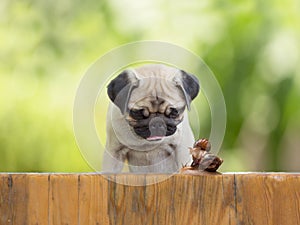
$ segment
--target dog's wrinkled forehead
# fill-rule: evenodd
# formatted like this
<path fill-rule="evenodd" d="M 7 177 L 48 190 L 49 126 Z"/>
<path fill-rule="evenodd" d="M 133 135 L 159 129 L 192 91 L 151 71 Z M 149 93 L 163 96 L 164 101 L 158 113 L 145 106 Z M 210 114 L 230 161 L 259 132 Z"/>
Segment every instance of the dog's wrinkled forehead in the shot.
<path fill-rule="evenodd" d="M 125 70 L 109 83 L 108 88 L 108 96 L 120 109 L 123 114 L 132 108 L 145 107 L 149 107 L 149 112 L 154 112 L 158 109 L 156 105 L 162 105 L 161 109 L 165 109 L 169 105 L 180 108 L 186 106 L 190 110 L 190 103 L 197 95 L 199 91 L 199 83 L 197 78 L 193 75 L 179 69 L 160 64 L 147 64 L 149 65 L 144 65 L 138 68 Z M 151 104 L 155 108 L 150 109 L 150 105 L 148 106 L 142 104 Z"/>
<path fill-rule="evenodd" d="M 177 107 L 184 107 L 185 103 L 185 99 L 183 93 L 178 91 L 173 90 L 177 90 L 176 85 L 173 78 L 177 76 L 182 72 L 176 68 L 168 67 L 163 65 L 157 66 L 150 65 L 146 65 L 136 69 L 134 71 L 136 75 L 139 80 L 139 88 L 132 91 L 130 99 L 128 103 L 128 108 L 139 107 L 148 107 L 150 111 L 156 111 L 155 107 L 170 105 Z M 140 91 L 143 90 L 143 93 Z"/>
<path fill-rule="evenodd" d="M 169 78 L 171 81 L 173 77 L 174 77 L 180 73 L 180 70 L 176 68 L 167 66 L 160 64 L 155 65 L 153 64 L 149 64 L 138 68 L 135 68 L 134 70 L 136 74 L 139 79 L 150 77 L 165 78 Z"/>

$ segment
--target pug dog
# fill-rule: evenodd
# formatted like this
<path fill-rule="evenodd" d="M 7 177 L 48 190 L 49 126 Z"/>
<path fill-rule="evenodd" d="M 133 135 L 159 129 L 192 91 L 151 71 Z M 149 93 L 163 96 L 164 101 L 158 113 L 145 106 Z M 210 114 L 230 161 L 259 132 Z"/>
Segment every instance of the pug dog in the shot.
<path fill-rule="evenodd" d="M 194 137 L 190 127 L 187 112 L 190 108 L 191 102 L 198 94 L 200 87 L 198 79 L 193 75 L 179 69 L 161 64 L 147 64 L 138 68 L 125 70 L 109 83 L 107 89 L 107 93 L 111 101 L 107 116 L 107 132 L 106 147 L 103 158 L 103 171 L 106 172 L 116 173 L 121 172 L 125 163 L 127 163 L 130 172 L 137 173 L 173 173 L 179 170 L 182 165 L 192 161 L 188 150 L 194 143 Z"/>

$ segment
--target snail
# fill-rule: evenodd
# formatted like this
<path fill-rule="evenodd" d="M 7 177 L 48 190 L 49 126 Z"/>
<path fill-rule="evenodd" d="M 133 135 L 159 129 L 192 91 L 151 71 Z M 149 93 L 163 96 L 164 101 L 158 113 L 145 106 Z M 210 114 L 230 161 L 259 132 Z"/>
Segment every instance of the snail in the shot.
<path fill-rule="evenodd" d="M 217 156 L 211 153 L 210 154 L 211 145 L 208 139 L 203 138 L 199 140 L 194 143 L 193 148 L 190 147 L 189 150 L 193 160 L 190 166 L 185 166 L 181 168 L 180 173 L 198 173 L 199 171 L 216 172 L 223 162 L 223 160 Z"/>

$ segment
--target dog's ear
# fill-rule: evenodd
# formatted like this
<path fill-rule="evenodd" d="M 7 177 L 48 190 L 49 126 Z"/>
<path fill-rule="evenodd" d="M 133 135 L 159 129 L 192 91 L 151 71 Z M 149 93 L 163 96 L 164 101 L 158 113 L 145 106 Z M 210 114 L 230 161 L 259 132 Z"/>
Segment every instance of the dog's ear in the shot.
<path fill-rule="evenodd" d="M 128 103 L 131 93 L 134 88 L 138 86 L 138 80 L 133 70 L 125 70 L 114 79 L 111 81 L 107 87 L 107 93 L 110 99 L 115 105 L 119 107 L 123 115 L 128 109 Z"/>
<path fill-rule="evenodd" d="M 198 95 L 200 88 L 199 82 L 197 77 L 182 70 L 181 70 L 179 74 L 175 76 L 175 80 L 177 87 L 179 87 L 183 93 L 185 98 L 188 110 L 190 110 L 190 105 L 192 100 Z"/>

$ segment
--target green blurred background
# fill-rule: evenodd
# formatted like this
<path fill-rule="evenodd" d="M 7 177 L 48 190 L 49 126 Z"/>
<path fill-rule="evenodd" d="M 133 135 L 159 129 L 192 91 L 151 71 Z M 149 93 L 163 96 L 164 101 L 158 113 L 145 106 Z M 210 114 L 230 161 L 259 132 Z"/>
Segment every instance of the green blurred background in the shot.
<path fill-rule="evenodd" d="M 141 40 L 160 40 L 179 45 L 192 51 L 201 56 L 214 73 L 222 88 L 226 102 L 228 117 L 226 134 L 222 149 L 219 153 L 225 160 L 220 171 L 300 171 L 299 153 L 300 111 L 300 2 L 296 0 L 267 0 L 255 1 L 219 0 L 187 1 L 153 0 L 144 1 L 138 0 L 81 1 L 77 0 L 25 0 L 1 0 L 0 5 L 0 144 L 0 171 L 44 171 L 69 172 L 92 171 L 82 157 L 77 147 L 73 132 L 72 117 L 72 109 L 77 86 L 88 67 L 100 56 L 119 45 Z M 203 125 L 203 136 L 209 129 L 209 122 Z"/>

